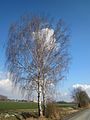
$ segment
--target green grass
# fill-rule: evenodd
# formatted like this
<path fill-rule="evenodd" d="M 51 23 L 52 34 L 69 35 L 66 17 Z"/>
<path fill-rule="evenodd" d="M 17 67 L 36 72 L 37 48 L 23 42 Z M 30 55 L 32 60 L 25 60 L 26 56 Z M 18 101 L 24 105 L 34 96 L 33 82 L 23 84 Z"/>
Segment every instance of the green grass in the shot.
<path fill-rule="evenodd" d="M 24 109 L 37 109 L 37 103 L 31 102 L 12 102 L 0 101 L 0 110 L 11 110 Z"/>
<path fill-rule="evenodd" d="M 67 104 L 60 103 L 62 104 L 57 104 L 57 106 L 66 108 L 67 107 L 75 107 L 76 105 L 77 104 L 73 104 L 65 103 Z"/>
<path fill-rule="evenodd" d="M 31 102 L 15 102 L 7 101 L 9 102 L 4 101 L 0 101 L 0 111 L 3 111 L 1 110 L 5 111 L 12 110 L 16 110 L 21 111 L 19 110 L 24 111 L 25 110 L 26 111 L 30 111 L 28 110 L 34 111 L 32 110 L 37 110 L 38 106 L 37 103 Z M 69 107 L 73 107 L 77 106 L 74 104 L 69 104 L 57 103 L 59 104 L 55 104 L 59 107 L 65 107 L 63 108 Z"/>

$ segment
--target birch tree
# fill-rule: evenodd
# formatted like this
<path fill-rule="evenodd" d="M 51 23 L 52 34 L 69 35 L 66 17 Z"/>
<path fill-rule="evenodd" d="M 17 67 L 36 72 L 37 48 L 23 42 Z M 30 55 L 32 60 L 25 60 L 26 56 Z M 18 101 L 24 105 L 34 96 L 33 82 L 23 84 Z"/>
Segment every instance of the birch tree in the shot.
<path fill-rule="evenodd" d="M 10 73 L 10 79 L 13 81 L 14 85 L 20 84 L 19 85 L 22 90 L 34 92 L 35 90 L 38 95 L 38 112 L 39 116 L 44 115 L 45 115 L 46 97 L 48 91 L 47 90 L 55 86 L 59 81 L 64 79 L 66 71 L 67 71 L 69 60 L 68 46 L 69 44 L 69 36 L 67 28 L 62 20 L 60 20 L 56 23 L 51 23 L 50 20 L 45 17 L 39 16 L 25 16 L 27 17 L 22 17 L 19 21 L 11 25 L 10 29 L 9 30 L 9 34 L 6 52 L 7 61 L 8 69 Z M 43 108 L 42 110 L 42 106 L 43 104 Z"/>

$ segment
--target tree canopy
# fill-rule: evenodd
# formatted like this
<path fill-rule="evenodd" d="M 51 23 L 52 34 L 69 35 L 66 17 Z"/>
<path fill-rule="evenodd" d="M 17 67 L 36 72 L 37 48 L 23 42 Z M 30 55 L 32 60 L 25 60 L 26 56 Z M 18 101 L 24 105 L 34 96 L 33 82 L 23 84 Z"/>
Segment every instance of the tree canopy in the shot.
<path fill-rule="evenodd" d="M 9 32 L 9 36 L 7 46 L 6 53 L 7 59 L 8 69 L 10 73 L 11 79 L 15 85 L 19 84 L 19 86 L 23 89 L 21 90 L 33 91 L 31 92 L 36 91 L 38 94 L 38 101 L 39 113 L 40 115 L 41 107 L 40 108 L 41 102 L 43 98 L 43 104 L 45 107 L 46 96 L 49 91 L 50 93 L 50 88 L 54 87 L 55 84 L 59 81 L 64 79 L 65 75 L 65 73 L 67 70 L 69 62 L 69 54 L 68 50 L 69 40 L 69 34 L 67 28 L 62 20 L 57 21 L 59 22 L 54 23 L 50 22 L 50 21 L 47 17 L 37 16 L 24 16 L 17 22 L 11 25 Z"/>

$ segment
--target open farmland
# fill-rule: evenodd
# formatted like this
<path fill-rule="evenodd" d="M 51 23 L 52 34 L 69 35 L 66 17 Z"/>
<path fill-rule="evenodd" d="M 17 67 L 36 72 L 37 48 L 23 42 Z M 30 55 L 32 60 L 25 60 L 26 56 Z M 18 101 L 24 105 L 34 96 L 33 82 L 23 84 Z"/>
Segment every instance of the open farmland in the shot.
<path fill-rule="evenodd" d="M 24 109 L 37 109 L 37 103 L 31 102 L 15 102 L 7 101 L 9 102 L 5 101 L 1 101 L 0 104 L 0 111 L 4 111 L 5 109 L 5 111 L 9 110 L 13 110 Z"/>
<path fill-rule="evenodd" d="M 33 102 L 19 102 L 5 101 L 0 101 L 0 110 L 11 110 L 24 109 L 37 109 L 38 105 L 37 103 Z M 56 105 L 59 107 L 65 108 L 68 107 L 76 107 L 76 104 L 70 103 L 57 103 Z"/>
<path fill-rule="evenodd" d="M 77 105 L 73 103 L 58 103 L 57 106 L 65 108 L 68 107 L 75 107 L 76 109 Z"/>
<path fill-rule="evenodd" d="M 31 116 L 36 117 L 37 117 L 37 110 L 38 104 L 33 102 L 19 102 L 5 101 L 1 101 L 0 104 L 0 118 L 2 118 L 2 120 L 15 120 L 19 119 L 22 120 L 24 116 L 25 119 Z M 62 117 L 63 118 L 64 116 L 68 116 L 66 115 L 73 113 L 71 112 L 75 112 L 73 108 L 71 108 L 75 106 L 75 104 L 65 103 L 57 103 L 54 105 L 58 107 L 55 107 L 55 110 L 58 110 L 57 114 L 58 113 L 61 115 L 58 117 Z"/>

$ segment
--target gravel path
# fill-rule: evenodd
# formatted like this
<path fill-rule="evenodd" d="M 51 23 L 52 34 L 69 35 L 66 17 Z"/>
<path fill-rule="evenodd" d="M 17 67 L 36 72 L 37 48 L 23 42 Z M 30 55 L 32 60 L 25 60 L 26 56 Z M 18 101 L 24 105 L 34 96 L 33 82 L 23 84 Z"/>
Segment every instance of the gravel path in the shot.
<path fill-rule="evenodd" d="M 90 120 L 90 109 L 86 109 L 88 110 L 85 110 L 81 112 L 76 114 L 76 115 L 69 119 L 67 120 Z"/>

